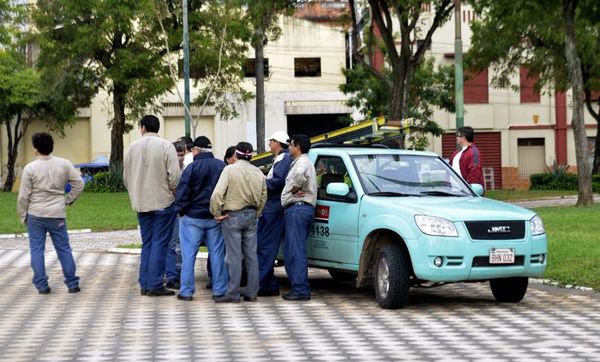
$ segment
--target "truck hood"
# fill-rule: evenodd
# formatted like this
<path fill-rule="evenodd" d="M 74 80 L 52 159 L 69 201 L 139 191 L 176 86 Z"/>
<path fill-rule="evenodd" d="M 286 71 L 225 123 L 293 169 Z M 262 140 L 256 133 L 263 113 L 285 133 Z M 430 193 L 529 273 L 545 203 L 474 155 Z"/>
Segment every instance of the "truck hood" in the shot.
<path fill-rule="evenodd" d="M 501 220 L 530 220 L 535 214 L 535 212 L 516 205 L 481 197 L 433 197 L 429 196 L 421 197 L 394 197 L 372 196 L 366 196 L 373 203 L 375 207 L 390 208 L 390 203 L 402 209 L 403 213 L 411 213 L 414 215 L 425 215 L 438 217 L 453 221 L 478 221 Z"/>

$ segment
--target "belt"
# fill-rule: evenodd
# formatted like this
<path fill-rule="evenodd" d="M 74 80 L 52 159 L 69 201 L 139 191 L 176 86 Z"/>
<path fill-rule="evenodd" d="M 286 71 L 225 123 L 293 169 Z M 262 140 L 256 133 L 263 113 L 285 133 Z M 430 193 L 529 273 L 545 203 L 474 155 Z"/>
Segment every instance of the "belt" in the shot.
<path fill-rule="evenodd" d="M 291 206 L 308 205 L 312 206 L 312 204 L 308 202 L 302 201 L 295 201 L 297 202 L 293 202 L 286 205 L 285 208 L 291 207 Z"/>
<path fill-rule="evenodd" d="M 253 206 L 246 206 L 238 210 L 225 210 L 222 212 L 227 213 L 240 211 L 247 210 L 257 210 L 257 207 Z"/>

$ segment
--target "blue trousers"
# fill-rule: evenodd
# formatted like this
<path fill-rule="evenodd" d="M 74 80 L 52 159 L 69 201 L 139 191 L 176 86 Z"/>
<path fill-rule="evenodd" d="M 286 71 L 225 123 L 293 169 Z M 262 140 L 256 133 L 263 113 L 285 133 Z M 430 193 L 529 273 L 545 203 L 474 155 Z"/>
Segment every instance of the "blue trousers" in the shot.
<path fill-rule="evenodd" d="M 33 271 L 33 283 L 38 290 L 45 290 L 48 286 L 48 279 L 45 269 L 45 259 L 44 255 L 46 238 L 46 234 L 49 233 L 62 268 L 64 278 L 64 282 L 68 288 L 76 288 L 79 284 L 79 277 L 76 276 L 76 267 L 69 241 L 67 230 L 66 222 L 64 218 L 46 218 L 27 215 L 27 226 L 29 237 L 30 246 L 31 264 Z"/>
<path fill-rule="evenodd" d="M 293 205 L 286 208 L 284 212 L 285 241 L 284 244 L 284 263 L 286 272 L 292 288 L 292 293 L 299 296 L 310 296 L 311 291 L 308 279 L 307 242 L 310 227 L 313 221 L 315 209 L 312 205 Z"/>
<path fill-rule="evenodd" d="M 172 236 L 169 242 L 166 260 L 166 278 L 167 282 L 179 282 L 180 280 L 182 259 L 179 232 L 179 226 L 180 222 L 178 217 L 175 219 Z"/>
<path fill-rule="evenodd" d="M 197 253 L 201 244 L 205 244 L 211 256 L 212 282 L 213 283 L 212 290 L 213 294 L 218 296 L 225 294 L 227 290 L 228 276 L 224 261 L 225 255 L 225 245 L 221 229 L 221 225 L 215 219 L 196 219 L 185 216 L 180 219 L 180 236 L 182 256 L 181 283 L 180 290 L 180 295 L 185 296 L 192 296 L 195 291 L 195 278 L 194 271 Z"/>
<path fill-rule="evenodd" d="M 258 222 L 257 231 L 257 252 L 259 267 L 260 292 L 272 292 L 279 291 L 279 281 L 274 275 L 274 263 L 276 259 L 283 236 L 284 226 L 284 218 L 282 213 L 263 213 Z"/>
<path fill-rule="evenodd" d="M 139 276 L 139 281 L 141 289 L 148 290 L 153 290 L 163 288 L 163 278 L 165 274 L 166 255 L 169 241 L 172 236 L 173 228 L 176 216 L 173 205 L 163 209 L 154 211 L 138 213 L 138 220 L 140 227 L 142 246 Z"/>

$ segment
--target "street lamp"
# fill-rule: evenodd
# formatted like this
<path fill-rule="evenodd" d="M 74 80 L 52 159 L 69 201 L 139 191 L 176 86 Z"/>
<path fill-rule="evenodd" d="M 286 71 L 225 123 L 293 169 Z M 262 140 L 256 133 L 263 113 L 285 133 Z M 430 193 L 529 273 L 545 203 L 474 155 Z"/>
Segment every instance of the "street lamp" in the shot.
<path fill-rule="evenodd" d="M 189 64 L 189 42 L 188 19 L 188 0 L 183 0 L 183 57 L 184 57 L 183 61 L 184 93 L 184 114 L 185 132 L 185 136 L 190 137 L 190 97 Z"/>
<path fill-rule="evenodd" d="M 463 73 L 463 59 L 461 33 L 461 0 L 454 0 L 455 31 L 455 52 L 454 56 L 455 62 L 455 96 L 456 130 L 464 126 L 464 95 L 463 88 L 464 90 Z"/>

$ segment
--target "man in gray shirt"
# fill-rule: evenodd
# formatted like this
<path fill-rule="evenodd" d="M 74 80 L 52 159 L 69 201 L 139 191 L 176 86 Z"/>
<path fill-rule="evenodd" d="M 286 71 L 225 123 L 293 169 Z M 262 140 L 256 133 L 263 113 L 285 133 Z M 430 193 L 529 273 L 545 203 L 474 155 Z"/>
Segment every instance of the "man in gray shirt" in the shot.
<path fill-rule="evenodd" d="M 53 140 L 52 135 L 42 132 L 32 135 L 32 142 L 37 159 L 25 166 L 22 174 L 20 188 L 17 201 L 17 210 L 21 217 L 21 221 L 27 225 L 30 243 L 31 265 L 34 274 L 33 283 L 40 294 L 47 294 L 51 291 L 45 269 L 44 252 L 45 248 L 46 234 L 49 233 L 62 268 L 64 276 L 64 281 L 70 293 L 80 292 L 79 279 L 76 275 L 76 267 L 69 241 L 65 219 L 66 215 L 65 205 L 71 205 L 77 198 L 85 186 L 79 173 L 69 161 L 61 158 L 50 156 L 53 150 Z M 71 185 L 71 191 L 65 195 L 65 187 L 68 181 Z"/>
<path fill-rule="evenodd" d="M 176 150 L 173 144 L 159 137 L 157 133 L 160 127 L 159 119 L 152 115 L 145 115 L 140 122 L 140 130 L 143 137 L 130 145 L 124 159 L 123 180 L 128 191 L 133 209 L 137 211 L 142 241 L 139 281 L 142 295 L 154 296 L 175 295 L 173 291 L 166 289 L 163 285 L 167 248 L 171 237 L 176 216 L 174 209 L 174 193 L 180 178 L 180 170 Z"/>
<path fill-rule="evenodd" d="M 281 295 L 286 300 L 310 300 L 310 286 L 308 280 L 307 244 L 308 234 L 313 221 L 315 211 L 317 186 L 315 168 L 307 154 L 311 146 L 310 139 L 304 135 L 295 135 L 290 138 L 289 152 L 293 159 L 281 196 L 281 200 L 284 211 L 285 238 L 284 247 L 284 265 L 292 288 L 291 292 Z"/>

